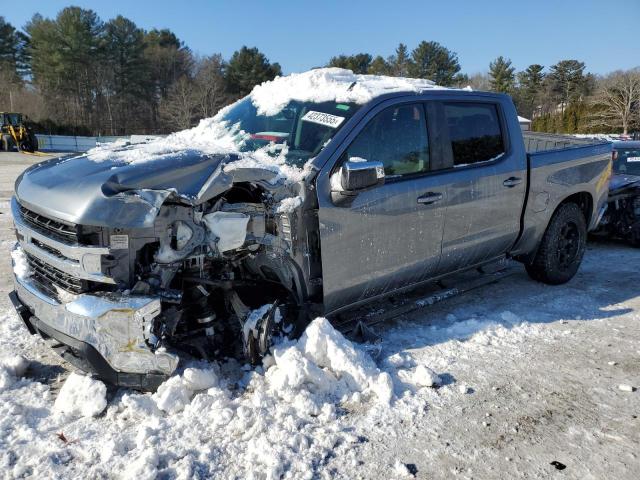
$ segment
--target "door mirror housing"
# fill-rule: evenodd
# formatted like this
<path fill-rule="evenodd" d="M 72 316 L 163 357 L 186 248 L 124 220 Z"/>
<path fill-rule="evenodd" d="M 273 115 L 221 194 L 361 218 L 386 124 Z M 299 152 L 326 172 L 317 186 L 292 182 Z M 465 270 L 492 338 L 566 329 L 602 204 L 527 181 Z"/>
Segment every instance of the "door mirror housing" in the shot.
<path fill-rule="evenodd" d="M 385 178 L 384 166 L 381 162 L 369 161 L 348 161 L 343 164 L 340 171 L 342 189 L 347 192 L 357 191 L 375 186 L 384 184 Z"/>

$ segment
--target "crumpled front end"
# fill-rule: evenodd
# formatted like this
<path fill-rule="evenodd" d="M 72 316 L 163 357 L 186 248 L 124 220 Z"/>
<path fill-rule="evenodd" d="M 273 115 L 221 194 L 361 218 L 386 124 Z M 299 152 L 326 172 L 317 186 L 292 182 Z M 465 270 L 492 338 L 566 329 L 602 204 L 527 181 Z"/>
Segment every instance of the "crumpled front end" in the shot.
<path fill-rule="evenodd" d="M 305 322 L 307 303 L 321 297 L 321 283 L 310 280 L 320 277 L 317 237 L 300 235 L 304 194 L 301 183 L 284 183 L 274 172 L 259 168 L 218 165 L 210 177 L 202 179 L 194 196 L 170 189 L 136 188 L 128 191 L 112 182 L 101 187 L 102 194 L 93 196 L 82 215 L 63 215 L 46 207 L 39 183 L 28 172 L 18 185 L 11 207 L 19 245 L 14 252 L 15 291 L 10 297 L 29 330 L 59 342 L 64 358 L 114 384 L 152 390 L 177 368 L 180 352 L 206 359 L 239 356 L 257 364 L 267 352 L 274 336 L 294 336 Z M 318 219 L 310 214 L 303 220 L 313 225 Z"/>
<path fill-rule="evenodd" d="M 611 183 L 607 205 L 598 229 L 595 233 L 597 235 L 625 240 L 636 246 L 640 246 L 640 178 L 621 175 L 616 175 Z"/>
<path fill-rule="evenodd" d="M 16 310 L 31 333 L 39 333 L 46 339 L 52 339 L 58 343 L 59 350 L 65 359 L 113 384 L 148 390 L 152 390 L 173 373 L 178 364 L 179 356 L 164 349 L 152 349 L 153 337 L 149 335 L 154 321 L 161 311 L 159 299 L 149 296 L 132 296 L 119 293 L 81 294 L 66 303 L 47 295 L 34 279 L 29 277 L 34 274 L 24 266 L 22 258 L 24 253 L 19 245 L 13 251 L 15 290 L 10 296 Z"/>

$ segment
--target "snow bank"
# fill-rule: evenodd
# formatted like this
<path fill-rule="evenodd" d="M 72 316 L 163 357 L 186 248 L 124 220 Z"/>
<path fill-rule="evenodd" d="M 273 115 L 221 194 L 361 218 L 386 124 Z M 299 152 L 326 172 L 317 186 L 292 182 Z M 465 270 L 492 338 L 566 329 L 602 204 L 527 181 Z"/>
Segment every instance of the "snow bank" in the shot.
<path fill-rule="evenodd" d="M 358 349 L 331 326 L 325 318 L 317 318 L 309 325 L 297 344 L 282 349 L 276 348 L 274 352 L 275 366 L 266 371 L 266 378 L 275 393 L 284 397 L 291 397 L 302 388 L 310 390 L 325 397 L 345 401 L 355 393 L 373 394 L 382 404 L 389 404 L 393 398 L 393 384 L 389 374 L 379 370 L 371 358 L 363 351 Z"/>
<path fill-rule="evenodd" d="M 74 372 L 68 378 L 61 389 L 53 407 L 54 411 L 72 416 L 76 416 L 91 417 L 99 415 L 106 407 L 107 403 L 106 396 L 106 387 L 102 382 Z"/>
<path fill-rule="evenodd" d="M 335 102 L 364 104 L 376 97 L 390 92 L 413 92 L 417 93 L 427 89 L 442 89 L 429 80 L 397 77 L 355 74 L 351 70 L 336 68 L 320 68 L 301 73 L 296 73 L 269 81 L 255 87 L 250 95 L 253 103 L 261 115 L 275 115 L 285 107 L 290 101 L 311 102 Z"/>

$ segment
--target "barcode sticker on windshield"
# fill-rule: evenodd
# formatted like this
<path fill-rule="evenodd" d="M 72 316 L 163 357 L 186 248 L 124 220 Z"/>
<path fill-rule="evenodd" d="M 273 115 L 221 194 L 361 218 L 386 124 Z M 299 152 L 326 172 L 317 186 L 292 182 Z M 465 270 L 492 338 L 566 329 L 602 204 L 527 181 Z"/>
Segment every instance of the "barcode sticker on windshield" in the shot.
<path fill-rule="evenodd" d="M 308 111 L 302 118 L 302 120 L 326 126 L 333 128 L 337 128 L 345 119 L 345 117 L 338 116 L 316 111 Z"/>
<path fill-rule="evenodd" d="M 640 157 L 627 157 L 627 162 L 640 162 Z"/>

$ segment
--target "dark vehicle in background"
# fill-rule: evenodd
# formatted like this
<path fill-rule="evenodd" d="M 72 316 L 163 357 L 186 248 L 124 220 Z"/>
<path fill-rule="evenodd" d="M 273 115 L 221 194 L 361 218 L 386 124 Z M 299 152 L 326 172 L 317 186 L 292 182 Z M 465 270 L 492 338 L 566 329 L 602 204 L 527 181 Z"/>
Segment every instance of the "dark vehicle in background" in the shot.
<path fill-rule="evenodd" d="M 382 92 L 364 104 L 291 102 L 275 115 L 259 115 L 248 97 L 224 114 L 251 136 L 243 145 L 245 151 L 266 143 L 287 143 L 287 162 L 306 165 L 304 178 L 286 186 L 273 172 L 233 155 L 197 155 L 193 151 L 144 163 L 93 162 L 85 156 L 43 163 L 30 168 L 18 179 L 12 207 L 19 244 L 16 251 L 14 305 L 30 331 L 55 340 L 70 359 L 112 383 L 151 390 L 175 370 L 182 350 L 212 358 L 237 346 L 254 363 L 267 353 L 273 335 L 299 333 L 314 315 L 333 317 L 347 309 L 507 257 L 521 261 L 532 278 L 553 285 L 569 281 L 576 273 L 583 257 L 587 232 L 595 228 L 606 200 L 611 169 L 611 143 L 588 142 L 521 132 L 514 105 L 507 95 L 425 87 L 418 91 Z M 290 208 L 281 208 L 286 198 L 299 200 Z M 353 87 L 350 80 L 339 88 L 345 91 Z"/>
<path fill-rule="evenodd" d="M 618 141 L 613 143 L 613 174 L 610 184 L 609 196 L 606 210 L 599 227 L 595 234 L 598 235 L 627 240 L 634 246 L 640 247 L 640 141 Z"/>

